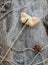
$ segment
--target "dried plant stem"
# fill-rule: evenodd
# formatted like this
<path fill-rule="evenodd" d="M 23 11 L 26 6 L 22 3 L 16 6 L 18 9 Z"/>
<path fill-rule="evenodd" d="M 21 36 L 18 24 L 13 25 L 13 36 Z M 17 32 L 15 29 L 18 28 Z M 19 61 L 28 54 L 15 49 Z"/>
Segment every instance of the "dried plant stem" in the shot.
<path fill-rule="evenodd" d="M 42 58 L 43 61 L 44 59 L 41 53 L 40 54 Z M 44 63 L 43 63 L 44 65 L 46 64 Z"/>
<path fill-rule="evenodd" d="M 1 20 L 7 15 L 12 12 L 14 11 L 11 10 L 7 12 L 2 16 L 0 17 L 0 21 Z"/>
<path fill-rule="evenodd" d="M 12 10 L 7 12 L 2 16 L 0 17 L 0 21 L 1 20 L 7 15 L 12 12 L 14 11 Z M 30 6 L 28 5 L 32 2 L 29 2 L 28 4 L 23 7 L 20 8 L 15 11 L 15 12 L 20 10 L 21 9 L 26 8 L 24 7 Z M 6 2 L 5 1 L 5 3 L 6 3 Z M 2 4 L 3 4 L 3 3 L 2 2 Z M 0 3 L 0 5 L 1 5 L 1 4 Z"/>
<path fill-rule="evenodd" d="M 7 59 L 5 61 L 12 63 L 16 65 L 19 65 L 15 62 Z"/>
<path fill-rule="evenodd" d="M 32 61 L 32 62 L 29 63 L 29 65 L 31 65 L 37 57 L 39 53 L 41 55 L 39 51 L 38 54 L 36 54 Z M 42 59 L 43 59 L 43 58 L 42 57 Z M 35 65 L 36 65 L 36 64 L 35 63 Z"/>
<path fill-rule="evenodd" d="M 12 43 L 7 51 L 4 56 L 0 62 L 0 65 L 2 63 L 10 51 L 14 44 L 17 40 L 22 32 L 26 26 L 26 25 L 27 21 L 21 30 L 18 34 L 16 38 L 13 43 Z"/>
<path fill-rule="evenodd" d="M 32 65 L 37 65 L 45 62 L 48 61 L 48 58 L 46 58 L 46 59 L 42 61 L 35 64 Z"/>
<path fill-rule="evenodd" d="M 15 27 L 18 23 L 17 21 L 16 25 L 13 26 L 8 33 L 7 37 L 8 36 L 9 36 L 12 31 L 12 29 L 13 31 Z"/>
<path fill-rule="evenodd" d="M 29 65 L 31 65 L 34 61 L 38 55 L 39 54 L 41 53 L 39 52 L 38 52 L 33 59 L 32 62 L 29 63 Z M 48 45 L 47 45 L 41 49 L 41 51 L 45 49 L 47 46 L 48 48 Z M 47 60 L 48 60 L 48 59 L 47 58 Z M 45 61 L 46 61 L 46 60 L 45 59 Z"/>
<path fill-rule="evenodd" d="M 11 50 L 14 50 L 16 52 L 23 52 L 29 50 L 34 51 L 34 49 L 30 48 L 26 48 L 22 50 L 18 50 L 14 48 L 11 48 Z"/>
<path fill-rule="evenodd" d="M 16 65 L 19 65 L 17 63 L 8 59 L 3 60 L 11 63 L 12 63 Z M 0 56 L 1 59 L 4 57 Z"/>
<path fill-rule="evenodd" d="M 32 61 L 32 62 L 29 63 L 29 65 L 31 65 L 34 61 L 38 55 L 40 53 L 36 54 Z"/>
<path fill-rule="evenodd" d="M 47 45 L 43 47 L 42 50 L 43 50 L 48 47 L 48 45 Z"/>

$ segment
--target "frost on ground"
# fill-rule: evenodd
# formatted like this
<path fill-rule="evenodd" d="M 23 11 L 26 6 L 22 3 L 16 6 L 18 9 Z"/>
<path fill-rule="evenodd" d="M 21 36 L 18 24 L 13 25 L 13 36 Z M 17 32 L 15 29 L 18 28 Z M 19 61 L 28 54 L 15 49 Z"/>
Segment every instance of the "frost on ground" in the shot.
<path fill-rule="evenodd" d="M 2 54 L 0 54 L 2 56 L 5 54 L 4 50 L 5 51 L 6 50 L 7 50 L 9 46 L 10 48 L 10 46 L 16 37 L 23 26 L 22 27 L 22 23 L 21 25 L 19 18 L 20 20 L 20 14 L 21 12 L 25 12 L 30 15 L 32 16 L 36 16 L 40 18 L 40 22 L 37 24 L 32 28 L 31 28 L 27 26 L 23 31 L 19 38 L 15 43 L 13 47 L 14 48 L 18 50 L 24 50 L 26 48 L 33 48 L 34 45 L 39 44 L 40 44 L 42 48 L 48 44 L 48 38 L 46 33 L 45 28 L 43 24 L 41 19 L 45 16 L 46 16 L 48 12 L 46 11 L 48 10 L 47 7 L 47 1 L 45 0 L 12 0 L 12 4 L 11 9 L 10 7 L 7 11 L 8 13 L 8 10 L 13 10 L 13 12 L 9 14 L 3 19 L 0 21 L 0 38 L 1 42 L 0 40 L 1 51 L 0 49 L 1 53 L 2 53 L 4 52 L 4 53 L 4 54 Z M 47 54 L 48 48 L 47 48 L 45 49 L 41 52 L 41 56 L 39 53 L 37 57 L 35 57 L 37 58 L 33 60 L 33 59 L 37 53 L 33 51 L 29 50 L 20 52 L 16 52 L 13 50 L 12 49 L 3 63 L 3 65 L 6 65 L 4 64 L 9 65 L 29 65 L 33 64 L 33 65 L 37 63 L 38 62 L 40 62 L 47 58 L 48 58 L 48 52 Z M 41 65 L 48 65 L 48 62 L 47 61 L 44 63 L 38 64 Z M 0 16 L 5 14 L 6 13 L 1 13 L 1 15 Z M 3 48 L 3 51 L 2 50 Z"/>

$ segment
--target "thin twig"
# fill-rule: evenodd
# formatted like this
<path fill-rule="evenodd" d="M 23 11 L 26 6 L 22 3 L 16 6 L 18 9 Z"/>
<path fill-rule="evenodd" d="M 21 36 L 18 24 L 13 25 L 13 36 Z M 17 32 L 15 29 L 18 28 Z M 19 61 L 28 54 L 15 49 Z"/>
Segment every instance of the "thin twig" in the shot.
<path fill-rule="evenodd" d="M 31 65 L 34 61 L 38 55 L 39 54 L 41 53 L 39 52 L 38 52 L 33 59 L 32 62 L 29 63 L 29 65 Z M 44 50 L 47 46 L 48 48 L 48 45 L 47 45 L 41 49 L 41 51 Z"/>
<path fill-rule="evenodd" d="M 39 53 L 37 54 L 36 54 L 32 61 L 28 64 L 31 65 L 34 61 L 35 60 Z"/>
<path fill-rule="evenodd" d="M 10 62 L 16 65 L 19 65 L 13 61 L 12 61 L 8 59 L 3 60 L 9 62 Z M 0 56 L 1 59 L 4 57 Z"/>
<path fill-rule="evenodd" d="M 16 51 L 16 52 L 24 52 L 24 51 L 31 50 L 31 51 L 34 51 L 32 48 L 26 48 L 22 50 L 16 50 L 16 49 L 12 48 L 12 50 Z M 33 61 L 29 65 L 31 65 L 34 61 L 38 55 L 39 54 L 41 55 L 40 52 L 38 54 L 36 54 L 36 56 L 34 57 Z M 45 48 L 48 47 L 48 45 L 46 45 L 45 47 L 43 47 L 41 51 L 44 50 Z M 41 57 L 42 57 L 42 56 Z M 43 59 L 43 58 L 42 58 Z"/>
<path fill-rule="evenodd" d="M 12 29 L 13 31 L 16 25 L 17 27 L 18 22 L 13 26 L 12 27 L 8 33 L 7 36 L 9 36 L 12 31 Z"/>
<path fill-rule="evenodd" d="M 47 57 L 46 59 L 42 61 L 35 64 L 32 65 L 36 65 L 46 62 L 48 59 Z"/>
<path fill-rule="evenodd" d="M 5 16 L 14 11 L 15 10 L 12 10 L 7 12 L 2 16 L 0 18 L 1 21 Z M 23 7 L 20 8 L 15 11 L 15 12 L 20 10 L 21 9 L 26 8 L 24 7 L 30 6 L 28 5 L 32 2 L 29 2 L 28 4 Z"/>
<path fill-rule="evenodd" d="M 47 46 L 48 48 L 48 45 L 46 45 L 41 49 L 44 50 Z"/>
<path fill-rule="evenodd" d="M 15 40 L 14 41 L 10 46 L 8 50 L 7 51 L 1 61 L 0 64 L 2 63 L 8 54 L 16 41 L 15 43 L 26 26 L 26 23 L 29 23 L 27 22 L 25 23 L 25 24 L 21 30 L 18 34 Z M 27 21 L 27 20 L 26 20 Z"/>
<path fill-rule="evenodd" d="M 16 12 L 28 6 L 30 6 L 28 5 L 32 2 L 29 2 L 28 4 L 23 7 L 20 8 L 15 11 Z M 13 27 L 12 27 L 8 34 L 8 36 L 11 32 L 15 27 L 16 26 Z M 16 25 L 19 23 L 17 21 L 17 24 Z"/>
<path fill-rule="evenodd" d="M 10 62 L 16 65 L 19 65 L 15 62 L 7 59 L 4 61 Z"/>
<path fill-rule="evenodd" d="M 44 59 L 41 53 L 38 53 L 41 55 L 42 59 L 43 61 Z M 44 65 L 46 64 L 44 63 L 43 63 Z"/>
<path fill-rule="evenodd" d="M 34 51 L 34 49 L 30 48 L 26 48 L 22 50 L 18 50 L 14 48 L 11 48 L 11 50 L 14 50 L 16 52 L 23 52 L 29 50 Z"/>
<path fill-rule="evenodd" d="M 11 10 L 7 12 L 2 16 L 0 17 L 0 21 L 1 20 L 7 15 L 12 12 L 14 11 Z"/>

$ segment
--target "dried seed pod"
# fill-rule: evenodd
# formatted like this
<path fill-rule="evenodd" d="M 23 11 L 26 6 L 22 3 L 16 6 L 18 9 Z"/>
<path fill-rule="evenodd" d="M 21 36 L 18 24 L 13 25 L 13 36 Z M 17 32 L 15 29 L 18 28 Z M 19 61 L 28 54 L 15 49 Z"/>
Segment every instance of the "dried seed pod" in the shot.
<path fill-rule="evenodd" d="M 36 44 L 33 48 L 36 52 L 40 52 L 41 50 L 41 46 L 38 44 Z"/>
<path fill-rule="evenodd" d="M 32 27 L 39 22 L 39 18 L 35 17 L 32 17 L 24 12 L 21 13 L 21 17 L 20 21 L 21 23 L 25 23 L 26 19 L 28 19 L 27 24 L 25 25 L 30 25 L 28 26 Z"/>

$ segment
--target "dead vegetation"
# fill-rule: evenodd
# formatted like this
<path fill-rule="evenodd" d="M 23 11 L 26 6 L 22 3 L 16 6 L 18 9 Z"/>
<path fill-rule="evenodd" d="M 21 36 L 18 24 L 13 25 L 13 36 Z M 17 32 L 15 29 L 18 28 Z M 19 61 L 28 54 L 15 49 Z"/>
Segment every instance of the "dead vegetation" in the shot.
<path fill-rule="evenodd" d="M 0 20 L 2 21 L 0 22 L 0 56 L 2 56 L 3 57 L 7 51 L 9 47 L 8 46 L 6 43 L 8 42 L 6 41 L 6 34 L 7 34 L 7 32 L 10 31 L 8 30 L 9 27 L 7 29 L 6 26 L 4 25 L 4 19 L 6 15 L 13 11 L 12 10 L 11 11 L 10 10 L 9 11 L 7 10 L 6 11 L 4 10 L 4 12 L 2 11 L 2 12 L 0 12 L 0 15 L 1 17 L 0 17 Z M 35 51 L 40 52 L 41 49 L 41 47 L 37 45 L 34 47 Z M 27 48 L 24 49 L 24 50 L 15 50 L 15 49 L 12 49 L 12 50 L 15 50 L 16 52 L 23 52 L 27 50 L 31 50 L 31 49 Z M 10 63 L 3 61 L 2 65 L 8 65 Z M 8 7 L 5 6 L 3 6 L 4 4 L 2 3 L 0 1 L 1 5 L 0 6 L 2 7 L 2 6 L 5 7 L 5 10 L 7 8 L 8 9 Z M 47 25 L 45 24 L 47 30 L 47 33 L 48 33 L 48 28 L 47 28 Z M 3 3 L 5 0 L 4 0 Z M 37 33 L 39 33 L 37 32 Z M 9 7 L 10 8 L 10 7 Z M 1 9 L 1 8 L 0 8 Z M 0 10 L 1 11 L 1 10 Z M 45 21 L 46 22 L 46 21 Z M 1 22 L 2 22 L 2 23 Z M 40 36 L 39 36 L 40 37 Z M 8 56 L 7 56 L 8 57 Z M 0 58 L 1 59 L 1 58 Z"/>
<path fill-rule="evenodd" d="M 0 60 L 3 59 L 1 57 L 3 57 L 7 51 L 8 47 L 9 48 L 7 44 L 6 37 L 6 25 L 4 17 L 5 19 L 5 17 L 9 12 L 8 13 L 9 9 L 7 10 L 5 10 L 7 11 L 3 13 L 2 11 L 1 13 L 1 8 L 3 12 L 4 7 L 7 8 L 6 5 L 5 1 L 6 2 L 8 1 L 6 0 L 0 0 Z M 7 65 L 8 63 L 9 62 L 5 62 L 5 61 L 0 65 Z M 7 13 L 6 14 L 6 12 L 7 12 Z"/>

